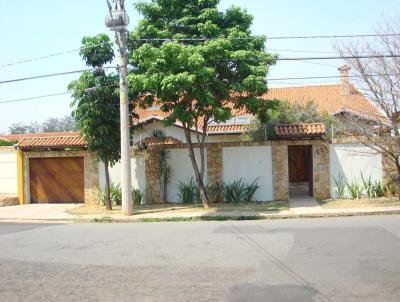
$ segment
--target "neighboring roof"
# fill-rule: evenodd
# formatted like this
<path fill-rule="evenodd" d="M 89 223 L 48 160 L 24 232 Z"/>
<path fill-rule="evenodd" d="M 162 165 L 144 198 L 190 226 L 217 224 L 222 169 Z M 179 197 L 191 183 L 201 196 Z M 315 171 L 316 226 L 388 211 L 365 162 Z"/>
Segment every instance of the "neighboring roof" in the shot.
<path fill-rule="evenodd" d="M 87 144 L 83 137 L 82 138 L 78 132 L 72 133 L 54 133 L 51 135 L 48 133 L 39 133 L 39 134 L 22 137 L 17 144 L 16 147 L 22 150 L 45 149 L 54 149 L 77 148 L 86 148 Z"/>
<path fill-rule="evenodd" d="M 362 94 L 352 85 L 350 95 L 342 95 L 341 84 L 336 85 L 328 85 L 306 86 L 294 87 L 270 88 L 266 94 L 262 96 L 263 99 L 268 100 L 278 99 L 287 101 L 294 104 L 304 105 L 311 101 L 315 104 L 318 111 L 322 113 L 326 113 L 334 115 L 346 113 L 358 116 L 364 119 L 368 119 L 378 121 L 385 121 L 383 114 Z M 208 125 L 208 134 L 242 133 L 250 122 L 250 119 L 245 120 Z M 164 120 L 169 114 L 164 112 L 157 106 L 153 106 L 148 109 L 137 108 L 135 112 L 139 115 L 138 123 L 142 123 L 151 122 L 155 120 Z M 251 116 L 243 109 L 233 109 L 231 114 L 235 117 L 242 117 Z M 176 126 L 181 126 L 177 122 Z"/>
<path fill-rule="evenodd" d="M 44 133 L 35 133 L 19 134 L 15 134 L 3 135 L 0 137 L 7 139 L 11 141 L 18 141 L 24 138 L 44 137 L 60 137 L 74 136 L 79 135 L 79 132 L 46 132 Z"/>
<path fill-rule="evenodd" d="M 165 139 L 151 137 L 147 137 L 142 140 L 137 142 L 136 145 L 141 144 L 145 144 L 148 146 L 152 146 L 162 144 L 170 145 L 171 144 L 180 144 L 183 142 L 179 140 L 170 136 L 168 136 L 164 138 Z"/>
<path fill-rule="evenodd" d="M 315 137 L 320 137 L 324 135 L 326 131 L 323 123 L 313 123 L 309 124 L 278 124 L 273 127 L 278 138 L 297 138 L 302 137 L 300 138 Z"/>

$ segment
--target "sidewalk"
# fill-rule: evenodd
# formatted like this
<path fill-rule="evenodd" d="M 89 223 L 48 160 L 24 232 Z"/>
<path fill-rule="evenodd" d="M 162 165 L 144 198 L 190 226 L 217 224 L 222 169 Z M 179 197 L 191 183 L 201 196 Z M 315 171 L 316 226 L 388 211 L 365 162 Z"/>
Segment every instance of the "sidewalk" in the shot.
<path fill-rule="evenodd" d="M 308 203 L 296 203 L 290 202 L 291 210 L 273 212 L 263 211 L 233 211 L 217 212 L 202 210 L 181 212 L 174 211 L 151 213 L 135 214 L 131 216 L 124 216 L 120 214 L 101 214 L 75 215 L 67 213 L 66 210 L 81 206 L 78 204 L 32 204 L 4 207 L 0 207 L 0 222 L 41 222 L 62 223 L 85 222 L 130 222 L 153 221 L 175 221 L 198 220 L 237 220 L 271 219 L 306 218 L 329 217 L 352 216 L 366 215 L 389 214 L 400 214 L 400 207 L 347 208 L 339 209 L 323 209 L 317 203 L 312 206 L 304 206 Z"/>

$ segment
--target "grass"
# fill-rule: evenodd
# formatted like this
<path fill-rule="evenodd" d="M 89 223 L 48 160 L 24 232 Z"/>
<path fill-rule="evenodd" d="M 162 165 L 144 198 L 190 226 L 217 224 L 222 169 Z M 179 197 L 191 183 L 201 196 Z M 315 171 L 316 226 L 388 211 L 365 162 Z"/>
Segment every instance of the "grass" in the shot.
<path fill-rule="evenodd" d="M 283 201 L 275 201 L 273 202 L 262 202 L 264 203 L 255 202 L 239 204 L 227 204 L 223 203 L 213 204 L 209 209 L 205 209 L 201 204 L 168 204 L 146 205 L 134 205 L 133 209 L 135 214 L 133 215 L 155 213 L 167 213 L 204 212 L 230 212 L 235 211 L 252 212 L 281 211 L 288 210 L 288 203 Z M 107 215 L 117 215 L 121 213 L 121 206 L 113 207 L 113 211 L 107 211 L 104 207 L 89 205 L 83 205 L 78 207 L 67 210 L 68 214 L 79 215 L 106 214 Z"/>
<path fill-rule="evenodd" d="M 319 202 L 322 208 L 332 209 L 349 208 L 358 208 L 381 207 L 385 207 L 400 206 L 400 202 L 399 198 L 395 197 L 391 198 L 387 197 L 380 198 L 374 198 L 370 199 L 366 198 L 356 199 L 346 199 L 324 200 Z"/>

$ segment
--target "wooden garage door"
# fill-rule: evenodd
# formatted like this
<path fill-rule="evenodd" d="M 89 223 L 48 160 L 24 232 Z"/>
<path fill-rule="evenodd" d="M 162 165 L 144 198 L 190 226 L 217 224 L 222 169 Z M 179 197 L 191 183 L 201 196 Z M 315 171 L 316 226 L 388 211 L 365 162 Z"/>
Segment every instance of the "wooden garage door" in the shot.
<path fill-rule="evenodd" d="M 58 158 L 32 158 L 29 160 L 30 188 L 30 195 L 31 203 L 71 203 L 84 202 L 84 162 L 83 157 L 62 157 Z"/>

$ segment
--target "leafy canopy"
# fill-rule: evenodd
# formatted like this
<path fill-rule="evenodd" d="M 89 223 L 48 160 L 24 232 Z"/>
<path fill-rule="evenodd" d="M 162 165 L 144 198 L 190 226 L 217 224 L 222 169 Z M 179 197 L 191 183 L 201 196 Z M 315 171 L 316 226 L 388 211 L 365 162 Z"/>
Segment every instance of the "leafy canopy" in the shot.
<path fill-rule="evenodd" d="M 109 37 L 105 34 L 99 34 L 92 37 L 88 36 L 82 37 L 82 45 L 80 49 L 79 54 L 86 63 L 87 66 L 90 66 L 95 68 L 102 67 L 103 65 L 112 61 L 114 57 L 114 53 L 113 51 L 112 44 Z"/>
<path fill-rule="evenodd" d="M 163 111 L 171 113 L 165 121 L 168 125 L 180 120 L 186 127 L 194 127 L 201 118 L 206 123 L 212 121 L 220 122 L 230 118 L 232 108 L 243 108 L 252 113 L 264 112 L 263 108 L 269 105 L 258 98 L 267 91 L 266 77 L 270 65 L 274 64 L 276 57 L 265 52 L 265 38 L 252 36 L 250 28 L 252 21 L 252 16 L 238 7 L 232 7 L 224 12 L 217 11 L 217 0 L 153 0 L 136 4 L 136 8 L 144 17 L 129 35 L 128 44 L 130 55 L 130 63 L 138 67 L 137 72 L 130 74 L 128 78 L 130 89 L 138 91 L 145 95 L 143 106 L 151 104 L 156 97 Z M 172 41 L 146 41 L 137 39 L 172 38 Z M 213 38 L 202 42 L 202 38 Z M 192 38 L 195 40 L 176 40 Z"/>
<path fill-rule="evenodd" d="M 79 79 L 70 83 L 68 89 L 72 92 L 73 100 L 71 104 L 74 108 L 72 115 L 76 120 L 82 136 L 86 139 L 90 151 L 96 152 L 97 159 L 107 162 L 112 166 L 120 159 L 120 129 L 119 106 L 119 94 L 115 84 L 118 82 L 118 75 L 96 76 L 90 72 L 84 72 Z M 87 88 L 102 87 L 90 92 L 86 91 Z"/>

